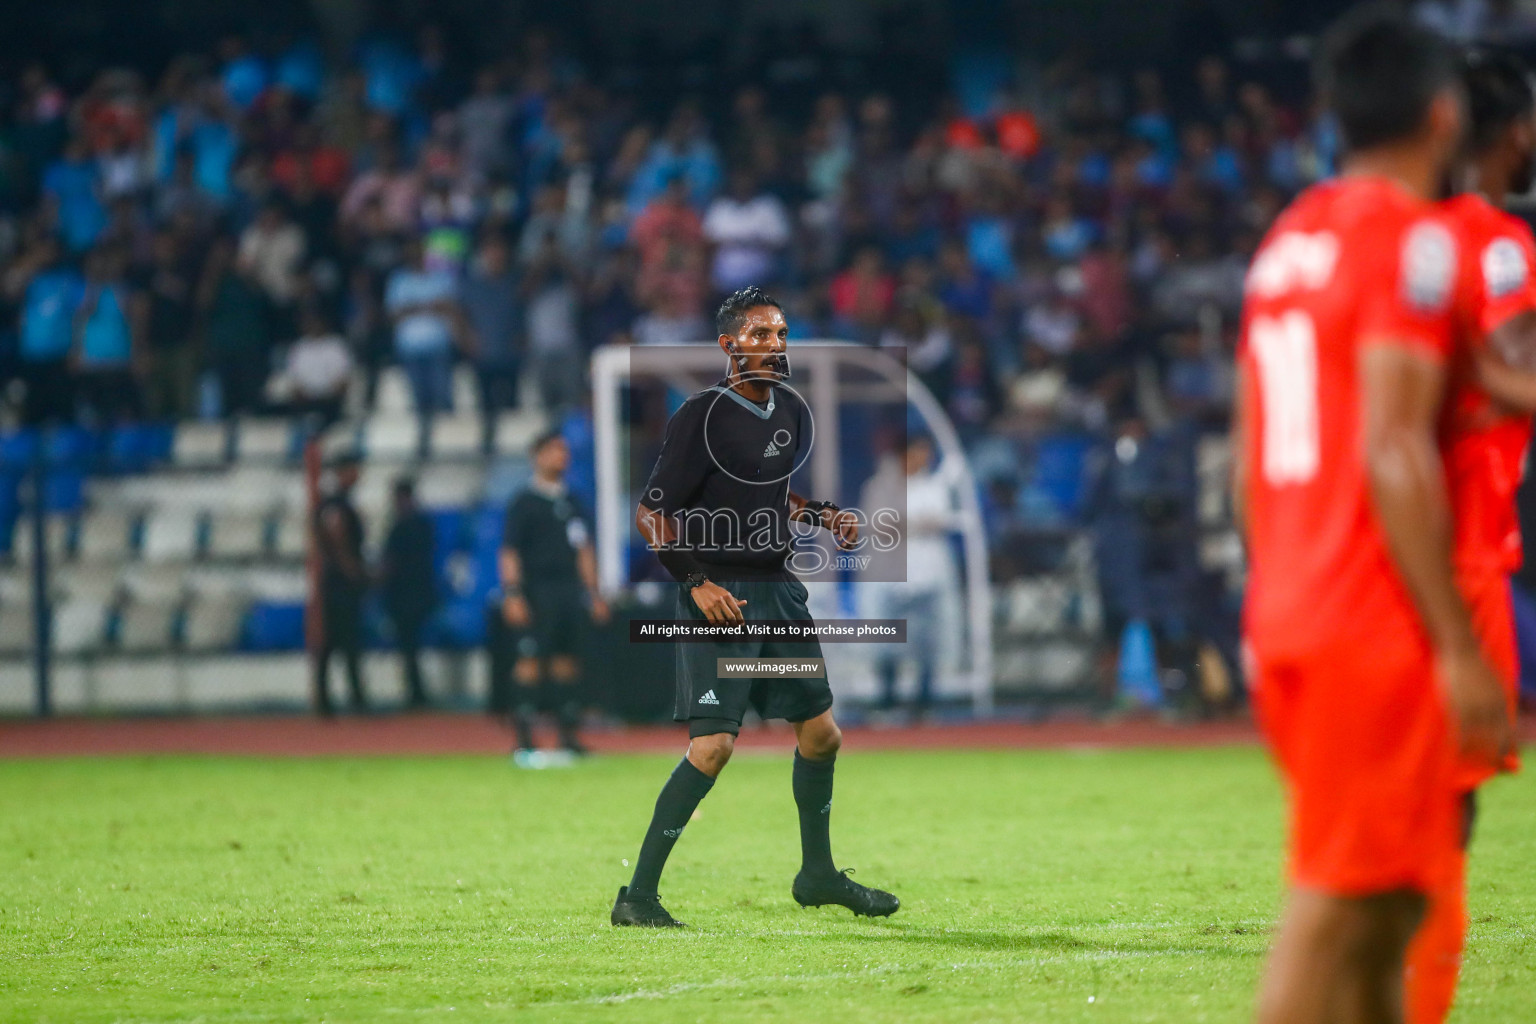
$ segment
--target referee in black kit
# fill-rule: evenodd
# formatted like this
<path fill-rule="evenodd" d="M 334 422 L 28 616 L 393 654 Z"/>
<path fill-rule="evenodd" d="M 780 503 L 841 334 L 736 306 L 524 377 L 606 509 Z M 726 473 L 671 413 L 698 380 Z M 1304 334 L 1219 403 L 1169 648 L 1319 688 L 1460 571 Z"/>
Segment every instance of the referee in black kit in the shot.
<path fill-rule="evenodd" d="M 509 505 L 498 562 L 502 589 L 501 626 L 493 632 L 492 643 L 503 647 L 497 660 L 503 671 L 509 660 L 514 685 L 510 711 L 517 742 L 513 757 L 519 765 L 538 766 L 531 724 L 538 711 L 541 670 L 550 687 L 543 696 L 555 710 L 561 746 L 573 756 L 587 753 L 577 734 L 581 709 L 579 700 L 580 662 L 593 623 L 607 623 L 610 610 L 598 591 L 596 564 L 587 517 L 564 483 L 571 457 L 566 440 L 556 431 L 537 438 L 531 449 L 534 473 L 526 489 Z"/>
<path fill-rule="evenodd" d="M 776 385 L 789 379 L 786 321 L 780 304 L 757 288 L 746 288 L 726 298 L 717 315 L 718 343 L 730 361 L 726 378 L 689 398 L 668 423 L 660 453 L 637 511 L 637 525 L 679 587 L 680 617 L 722 624 L 768 619 L 809 620 L 806 588 L 788 568 L 791 518 L 834 531 L 840 546 L 851 547 L 858 539 L 857 519 L 828 502 L 808 501 L 790 491 L 789 477 L 811 450 L 813 426 L 809 410 L 792 390 Z M 695 810 L 729 760 L 746 708 L 793 723 L 797 739 L 792 782 L 801 830 L 802 863 L 791 890 L 801 906 L 841 905 L 865 916 L 890 916 L 900 905 L 894 895 L 856 883 L 834 867 L 829 836 L 834 766 L 842 736 L 831 714 L 833 696 L 825 678 L 722 677 L 717 674 L 717 657 L 821 659 L 820 642 L 734 641 L 679 643 L 675 719 L 689 721 L 689 749 L 661 791 L 629 885 L 621 887 L 610 917 L 614 925 L 680 927 L 659 901 L 658 884 L 665 860 Z"/>

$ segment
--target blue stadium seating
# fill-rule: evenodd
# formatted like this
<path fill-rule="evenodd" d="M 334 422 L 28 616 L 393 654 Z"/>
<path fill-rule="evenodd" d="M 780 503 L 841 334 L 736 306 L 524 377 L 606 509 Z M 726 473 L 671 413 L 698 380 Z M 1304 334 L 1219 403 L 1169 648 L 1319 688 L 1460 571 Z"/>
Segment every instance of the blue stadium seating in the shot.
<path fill-rule="evenodd" d="M 304 605 L 300 603 L 257 602 L 251 606 L 243 628 L 240 646 L 243 651 L 258 652 L 290 651 L 302 649 L 304 645 Z"/>

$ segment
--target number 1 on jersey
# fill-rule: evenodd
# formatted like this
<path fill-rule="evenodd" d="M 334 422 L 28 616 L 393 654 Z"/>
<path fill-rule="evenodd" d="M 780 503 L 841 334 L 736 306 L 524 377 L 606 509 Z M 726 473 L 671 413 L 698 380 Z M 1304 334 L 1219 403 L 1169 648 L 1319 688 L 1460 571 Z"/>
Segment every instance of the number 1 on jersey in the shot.
<path fill-rule="evenodd" d="M 1257 361 L 1261 399 L 1263 405 L 1262 472 L 1267 482 L 1274 486 L 1305 483 L 1315 475 L 1319 466 L 1319 445 L 1316 332 L 1309 314 L 1294 309 L 1275 317 L 1256 317 L 1249 325 L 1249 345 Z"/>

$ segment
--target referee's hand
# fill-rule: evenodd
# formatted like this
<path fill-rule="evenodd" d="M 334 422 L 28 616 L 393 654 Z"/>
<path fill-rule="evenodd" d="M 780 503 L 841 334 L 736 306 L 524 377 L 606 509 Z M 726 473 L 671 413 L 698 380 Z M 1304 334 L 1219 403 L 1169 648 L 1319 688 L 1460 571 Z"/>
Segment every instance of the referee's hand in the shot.
<path fill-rule="evenodd" d="M 736 598 L 722 587 L 711 581 L 707 581 L 691 589 L 692 599 L 712 625 L 742 624 L 744 617 L 739 609 L 748 602 Z"/>
<path fill-rule="evenodd" d="M 531 618 L 529 606 L 525 598 L 519 594 L 513 594 L 505 597 L 502 607 L 503 617 L 507 625 L 514 628 L 526 628 Z"/>

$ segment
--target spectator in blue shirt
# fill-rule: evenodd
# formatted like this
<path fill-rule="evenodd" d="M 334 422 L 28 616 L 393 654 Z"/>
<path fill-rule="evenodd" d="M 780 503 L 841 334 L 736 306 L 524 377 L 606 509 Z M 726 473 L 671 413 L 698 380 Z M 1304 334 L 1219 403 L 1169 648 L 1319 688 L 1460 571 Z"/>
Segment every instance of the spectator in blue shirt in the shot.
<path fill-rule="evenodd" d="M 107 223 L 107 215 L 99 194 L 96 163 L 90 158 L 84 138 L 76 135 L 70 142 L 61 159 L 52 164 L 45 173 L 42 181 L 43 193 L 54 209 L 58 233 L 72 252 L 82 252 L 94 245 Z"/>
<path fill-rule="evenodd" d="M 76 340 L 74 360 L 79 378 L 80 397 L 90 416 L 97 421 L 116 421 L 137 416 L 140 411 L 139 384 L 134 372 L 136 349 L 131 311 L 133 305 L 131 289 L 126 279 L 127 259 L 122 250 L 114 247 L 94 250 L 87 258 L 85 292 L 74 316 Z"/>
<path fill-rule="evenodd" d="M 420 239 L 411 241 L 406 264 L 391 273 L 386 285 L 385 307 L 394 325 L 396 355 L 411 384 L 419 420 L 418 451 L 423 459 L 428 454 L 432 418 L 437 412 L 452 410 L 452 369 L 455 341 L 459 333 L 462 319 L 456 282 L 450 272 L 428 269 Z"/>
<path fill-rule="evenodd" d="M 62 260 L 61 247 L 56 239 L 46 236 L 21 261 L 8 285 L 22 294 L 19 355 L 27 393 L 22 418 L 29 424 L 70 420 L 73 410 L 73 378 L 68 366 L 73 340 L 73 317 L 83 295 L 83 283 L 78 272 Z"/>

